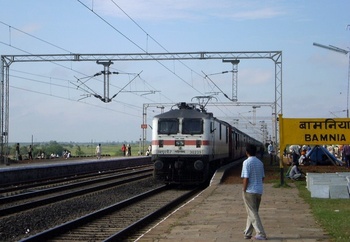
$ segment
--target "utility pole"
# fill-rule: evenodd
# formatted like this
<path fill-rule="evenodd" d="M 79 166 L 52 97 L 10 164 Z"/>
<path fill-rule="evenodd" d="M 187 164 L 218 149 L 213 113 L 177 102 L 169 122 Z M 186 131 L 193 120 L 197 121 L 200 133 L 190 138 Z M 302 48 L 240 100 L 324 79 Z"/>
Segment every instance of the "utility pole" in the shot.
<path fill-rule="evenodd" d="M 349 53 L 349 51 L 344 49 L 342 49 L 338 47 L 330 45 L 328 46 L 316 43 L 313 43 L 313 45 L 319 47 L 327 49 L 333 51 L 343 54 L 348 55 Z M 350 56 L 349 54 L 348 74 L 347 94 L 347 106 L 346 110 L 347 118 L 349 118 L 349 97 L 350 73 Z"/>

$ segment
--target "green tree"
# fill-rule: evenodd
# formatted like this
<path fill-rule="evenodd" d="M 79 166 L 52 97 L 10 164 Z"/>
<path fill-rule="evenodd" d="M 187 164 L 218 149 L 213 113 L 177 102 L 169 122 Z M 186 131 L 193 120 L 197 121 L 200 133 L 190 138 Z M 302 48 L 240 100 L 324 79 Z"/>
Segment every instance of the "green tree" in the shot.
<path fill-rule="evenodd" d="M 60 156 L 61 156 L 64 150 L 64 147 L 60 144 L 55 141 L 51 141 L 47 144 L 44 144 L 42 147 L 42 151 L 44 152 L 46 156 L 49 156 L 51 154 L 56 154 Z"/>
<path fill-rule="evenodd" d="M 75 152 L 77 157 L 78 156 L 82 156 L 86 154 L 82 151 L 80 146 L 78 144 Z"/>

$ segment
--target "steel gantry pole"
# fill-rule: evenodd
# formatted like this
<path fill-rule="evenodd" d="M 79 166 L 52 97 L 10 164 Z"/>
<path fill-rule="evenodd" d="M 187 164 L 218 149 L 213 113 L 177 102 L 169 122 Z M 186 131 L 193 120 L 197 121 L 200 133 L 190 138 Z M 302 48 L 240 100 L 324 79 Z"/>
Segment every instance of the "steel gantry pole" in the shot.
<path fill-rule="evenodd" d="M 224 59 L 223 62 L 230 62 L 232 65 L 232 97 L 231 101 L 238 101 L 238 65 L 240 61 L 241 60 L 228 60 Z"/>
<path fill-rule="evenodd" d="M 1 97 L 0 102 L 1 102 L 0 106 L 1 110 L 0 119 L 1 138 L 0 151 L 0 156 L 1 162 L 7 165 L 9 165 L 8 155 L 9 153 L 8 143 L 9 123 L 9 67 L 11 63 L 10 60 L 8 63 L 4 57 L 1 57 Z"/>

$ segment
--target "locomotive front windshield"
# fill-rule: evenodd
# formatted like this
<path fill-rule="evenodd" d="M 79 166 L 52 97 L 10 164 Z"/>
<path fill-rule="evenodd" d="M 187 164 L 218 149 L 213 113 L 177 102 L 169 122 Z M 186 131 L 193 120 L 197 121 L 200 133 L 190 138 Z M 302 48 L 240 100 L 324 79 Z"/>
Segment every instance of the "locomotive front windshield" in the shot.
<path fill-rule="evenodd" d="M 179 130 L 179 120 L 177 119 L 159 119 L 158 124 L 158 133 L 161 134 L 177 134 Z"/>
<path fill-rule="evenodd" d="M 203 132 L 203 120 L 201 119 L 196 119 L 190 118 L 192 119 L 186 118 L 182 120 L 182 134 L 202 134 Z"/>

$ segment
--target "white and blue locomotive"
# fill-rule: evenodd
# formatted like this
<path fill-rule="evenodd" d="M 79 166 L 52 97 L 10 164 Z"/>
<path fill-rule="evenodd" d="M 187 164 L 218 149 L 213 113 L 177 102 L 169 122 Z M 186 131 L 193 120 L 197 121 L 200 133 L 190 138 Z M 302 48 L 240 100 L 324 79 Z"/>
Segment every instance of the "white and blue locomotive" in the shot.
<path fill-rule="evenodd" d="M 215 118 L 212 113 L 208 113 L 203 109 L 197 109 L 195 104 L 179 103 L 177 108 L 155 116 L 153 120 L 152 139 L 152 160 L 154 164 L 154 177 L 168 184 L 199 184 L 207 181 L 209 177 L 216 169 L 222 165 L 245 156 L 245 148 L 248 143 L 252 143 L 260 147 L 262 144 L 224 121 Z"/>

